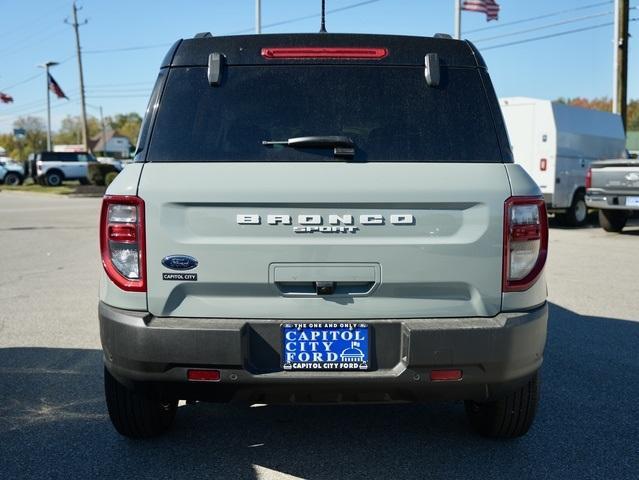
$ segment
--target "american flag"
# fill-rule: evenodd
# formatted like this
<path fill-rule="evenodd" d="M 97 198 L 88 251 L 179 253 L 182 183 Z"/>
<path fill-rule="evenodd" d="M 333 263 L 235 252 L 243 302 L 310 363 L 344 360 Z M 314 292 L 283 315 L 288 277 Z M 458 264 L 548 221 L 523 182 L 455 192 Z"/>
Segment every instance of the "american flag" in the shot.
<path fill-rule="evenodd" d="M 59 98 L 68 98 L 64 93 L 59 85 L 51 75 L 52 74 L 48 74 L 48 85 L 50 90 Z"/>
<path fill-rule="evenodd" d="M 462 10 L 478 12 L 485 13 L 487 21 L 498 20 L 498 15 L 500 7 L 495 0 L 464 0 L 462 6 Z"/>
<path fill-rule="evenodd" d="M 13 98 L 9 95 L 5 93 L 1 92 L 0 93 L 0 102 L 5 103 L 11 103 L 13 102 Z"/>

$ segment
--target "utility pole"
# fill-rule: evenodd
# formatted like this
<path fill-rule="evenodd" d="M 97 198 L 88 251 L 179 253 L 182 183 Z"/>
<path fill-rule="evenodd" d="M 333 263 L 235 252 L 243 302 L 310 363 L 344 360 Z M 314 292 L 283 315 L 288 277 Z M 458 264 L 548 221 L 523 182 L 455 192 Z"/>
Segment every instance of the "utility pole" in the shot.
<path fill-rule="evenodd" d="M 461 0 L 454 0 L 455 6 L 455 11 L 454 13 L 455 17 L 454 38 L 457 39 L 461 39 Z"/>
<path fill-rule="evenodd" d="M 261 34 L 261 0 L 256 0 L 255 3 L 255 33 L 257 34 Z"/>
<path fill-rule="evenodd" d="M 615 0 L 614 57 L 613 101 L 612 103 L 613 113 L 620 114 L 625 129 L 627 122 L 627 92 L 628 70 L 628 51 L 629 29 L 629 0 Z"/>
<path fill-rule="evenodd" d="M 49 72 L 49 68 L 53 66 L 58 65 L 58 62 L 49 61 L 37 66 L 45 69 L 46 94 L 47 112 L 47 151 L 52 151 L 51 126 L 50 100 Z"/>
<path fill-rule="evenodd" d="M 100 116 L 101 126 L 102 130 L 103 148 L 103 156 L 107 157 L 106 148 L 106 141 L 107 143 L 106 134 L 106 128 L 103 113 L 103 109 L 101 105 L 99 106 Z"/>
<path fill-rule="evenodd" d="M 79 32 L 79 27 L 89 22 L 85 19 L 82 23 L 78 23 L 77 12 L 79 9 L 74 1 L 72 5 L 73 23 L 69 23 L 68 19 L 64 21 L 69 24 L 74 28 L 76 41 L 76 47 L 79 71 L 80 91 L 81 108 L 82 130 L 82 142 L 86 151 L 89 151 L 88 139 L 88 128 L 86 112 L 85 92 L 84 83 L 82 62 L 80 41 Z"/>

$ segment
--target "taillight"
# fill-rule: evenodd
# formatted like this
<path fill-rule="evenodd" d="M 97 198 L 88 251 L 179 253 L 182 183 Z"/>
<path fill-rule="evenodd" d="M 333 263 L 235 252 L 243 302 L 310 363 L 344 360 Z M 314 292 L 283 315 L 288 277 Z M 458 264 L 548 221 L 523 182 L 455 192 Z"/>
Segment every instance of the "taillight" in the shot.
<path fill-rule="evenodd" d="M 526 290 L 536 281 L 542 271 L 546 261 L 548 246 L 548 225 L 546 207 L 543 199 L 536 197 L 512 197 L 505 201 L 504 222 L 503 280 L 503 291 L 506 292 Z"/>
<path fill-rule="evenodd" d="M 586 173 L 585 182 L 585 188 L 587 189 L 592 187 L 592 170 L 593 169 L 589 168 Z"/>
<path fill-rule="evenodd" d="M 103 266 L 109 278 L 119 287 L 124 290 L 142 292 L 146 291 L 145 227 L 144 218 L 144 201 L 136 196 L 104 196 L 102 206 L 100 224 L 100 246 Z"/>
<path fill-rule="evenodd" d="M 294 59 L 317 58 L 334 58 L 357 59 L 382 59 L 388 55 L 388 50 L 385 48 L 367 48 L 345 47 L 271 47 L 269 48 L 262 48 L 261 52 L 261 56 L 267 59 Z"/>

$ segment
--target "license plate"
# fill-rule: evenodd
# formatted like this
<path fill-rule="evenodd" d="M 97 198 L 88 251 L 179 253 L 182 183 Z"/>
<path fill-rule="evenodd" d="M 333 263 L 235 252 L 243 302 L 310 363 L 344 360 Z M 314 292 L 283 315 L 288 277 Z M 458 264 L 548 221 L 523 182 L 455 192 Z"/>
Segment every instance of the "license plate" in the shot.
<path fill-rule="evenodd" d="M 628 196 L 630 197 L 626 197 L 626 206 L 630 206 L 639 207 L 639 197 L 637 196 Z"/>
<path fill-rule="evenodd" d="M 357 323 L 309 322 L 307 323 L 292 323 L 282 325 L 282 369 L 287 370 L 329 370 L 333 371 L 348 370 L 367 370 L 369 366 L 369 325 Z"/>

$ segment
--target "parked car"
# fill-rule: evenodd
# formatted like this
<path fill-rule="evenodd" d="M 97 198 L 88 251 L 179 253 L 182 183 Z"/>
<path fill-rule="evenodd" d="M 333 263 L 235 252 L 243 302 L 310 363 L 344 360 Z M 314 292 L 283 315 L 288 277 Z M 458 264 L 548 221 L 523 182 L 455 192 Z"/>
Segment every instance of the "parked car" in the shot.
<path fill-rule="evenodd" d="M 113 157 L 103 157 L 99 156 L 95 158 L 100 163 L 111 165 L 115 168 L 117 172 L 121 171 L 124 167 L 129 161 L 128 159 L 117 159 Z"/>
<path fill-rule="evenodd" d="M 4 159 L 0 159 L 0 183 L 11 186 L 15 186 L 20 185 L 23 183 L 25 176 L 24 168 L 23 166 L 8 159 L 2 158 Z"/>
<path fill-rule="evenodd" d="M 632 213 L 639 211 L 639 159 L 614 159 L 602 161 L 593 162 L 588 173 L 586 203 L 591 208 L 598 209 L 599 221 L 602 228 L 609 232 L 621 232 L 625 226 Z"/>
<path fill-rule="evenodd" d="M 61 152 L 43 151 L 32 157 L 31 164 L 29 168 L 31 174 L 35 181 L 51 186 L 60 186 L 64 180 L 79 180 L 81 184 L 88 184 L 87 171 L 87 165 L 91 162 L 97 161 L 92 154 L 85 152 Z"/>
<path fill-rule="evenodd" d="M 99 316 L 105 366 L 105 395 L 111 421 L 119 433 L 132 438 L 158 435 L 168 429 L 176 415 L 178 399 L 224 402 L 341 402 L 445 399 L 464 400 L 471 425 L 484 436 L 512 438 L 528 432 L 538 403 L 538 370 L 542 364 L 548 315 L 544 271 L 548 242 L 547 218 L 542 192 L 521 166 L 513 163 L 504 123 L 485 63 L 472 44 L 447 38 L 337 34 L 277 34 L 222 37 L 201 36 L 176 42 L 165 57 L 144 119 L 136 160 L 116 177 L 103 200 L 100 227 L 102 264 Z"/>
<path fill-rule="evenodd" d="M 542 191 L 549 211 L 554 212 L 566 225 L 581 226 L 587 222 L 587 209 L 585 201 L 586 173 L 592 161 L 621 156 L 625 149 L 625 134 L 620 115 L 568 105 L 547 100 L 519 97 L 499 99 L 505 119 L 516 163 L 521 165 L 537 183 Z"/>

